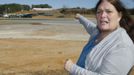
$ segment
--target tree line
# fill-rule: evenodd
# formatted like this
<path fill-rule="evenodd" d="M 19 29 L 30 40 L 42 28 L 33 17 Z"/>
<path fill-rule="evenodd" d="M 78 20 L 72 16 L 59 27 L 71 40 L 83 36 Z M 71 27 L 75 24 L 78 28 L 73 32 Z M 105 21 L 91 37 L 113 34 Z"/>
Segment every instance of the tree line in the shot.
<path fill-rule="evenodd" d="M 63 8 L 59 9 L 61 13 L 66 14 L 64 15 L 69 14 L 74 14 L 78 13 L 85 14 L 95 14 L 95 8 L 88 9 L 84 8 L 77 7 L 75 8 Z M 134 8 L 130 9 L 127 9 L 127 10 L 130 15 L 134 15 Z"/>
<path fill-rule="evenodd" d="M 59 9 L 61 14 L 62 12 L 64 15 L 69 14 L 78 14 L 76 13 L 85 14 L 94 14 L 94 8 L 90 9 L 83 8 L 78 7 L 74 8 L 63 8 Z"/>
<path fill-rule="evenodd" d="M 36 5 L 32 5 L 32 7 L 31 7 L 28 5 L 24 5 L 13 3 L 10 4 L 4 4 L 0 5 L 0 14 L 11 13 L 13 13 L 19 11 L 27 10 L 28 11 L 32 9 L 33 8 L 51 8 L 53 7 L 47 4 L 42 4 Z"/>

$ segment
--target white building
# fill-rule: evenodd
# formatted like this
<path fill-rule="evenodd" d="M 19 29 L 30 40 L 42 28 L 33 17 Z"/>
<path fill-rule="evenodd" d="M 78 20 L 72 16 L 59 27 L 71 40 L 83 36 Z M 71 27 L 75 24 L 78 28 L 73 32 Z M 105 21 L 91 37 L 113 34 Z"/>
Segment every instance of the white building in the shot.
<path fill-rule="evenodd" d="M 53 11 L 55 9 L 49 8 L 34 8 L 31 10 L 36 11 Z"/>

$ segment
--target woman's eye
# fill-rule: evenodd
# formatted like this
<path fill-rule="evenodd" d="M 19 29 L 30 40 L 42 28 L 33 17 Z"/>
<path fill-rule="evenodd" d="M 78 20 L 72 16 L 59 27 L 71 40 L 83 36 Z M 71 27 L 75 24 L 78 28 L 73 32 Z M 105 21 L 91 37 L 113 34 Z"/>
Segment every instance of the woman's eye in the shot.
<path fill-rule="evenodd" d="M 97 15 L 99 13 L 101 13 L 97 11 Z"/>
<path fill-rule="evenodd" d="M 98 14 L 102 12 L 100 11 L 95 12 Z"/>
<path fill-rule="evenodd" d="M 112 13 L 112 11 L 108 11 L 110 10 L 106 11 L 108 13 Z"/>

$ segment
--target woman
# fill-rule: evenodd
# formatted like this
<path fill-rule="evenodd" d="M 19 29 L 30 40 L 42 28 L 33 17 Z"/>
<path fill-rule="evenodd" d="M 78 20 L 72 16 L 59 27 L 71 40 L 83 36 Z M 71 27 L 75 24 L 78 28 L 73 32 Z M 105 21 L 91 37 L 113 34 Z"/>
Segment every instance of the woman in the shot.
<path fill-rule="evenodd" d="M 91 22 L 89 22 L 83 19 L 85 21 L 82 21 L 84 25 L 87 30 L 91 35 L 91 37 L 89 41 L 85 47 L 84 48 L 76 65 L 70 59 L 65 62 L 65 69 L 71 73 L 73 75 L 127 75 L 130 70 L 134 64 L 134 45 L 132 40 L 134 40 L 133 36 L 134 35 L 130 33 L 132 32 L 134 26 L 132 20 L 126 15 L 128 15 L 121 3 L 120 0 L 99 0 L 99 1 L 96 6 L 96 12 L 97 26 L 96 26 L 93 24 L 87 24 Z"/>

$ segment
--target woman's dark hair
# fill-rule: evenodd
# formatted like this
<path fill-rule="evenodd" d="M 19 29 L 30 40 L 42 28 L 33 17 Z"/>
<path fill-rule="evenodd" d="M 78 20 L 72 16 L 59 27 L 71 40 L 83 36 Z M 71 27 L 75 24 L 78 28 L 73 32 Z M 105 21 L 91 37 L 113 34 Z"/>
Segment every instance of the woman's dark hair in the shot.
<path fill-rule="evenodd" d="M 106 0 L 113 5 L 116 9 L 118 12 L 122 14 L 122 17 L 120 21 L 120 26 L 124 28 L 124 30 L 125 28 L 128 34 L 134 43 L 134 22 L 130 16 L 129 15 L 126 9 L 120 0 Z M 102 1 L 103 3 L 103 0 L 99 0 L 99 1 L 96 6 L 95 9 L 96 12 L 98 7 L 101 3 Z"/>

